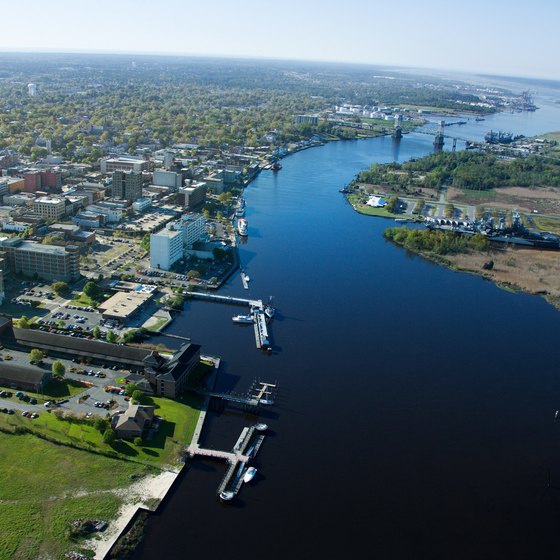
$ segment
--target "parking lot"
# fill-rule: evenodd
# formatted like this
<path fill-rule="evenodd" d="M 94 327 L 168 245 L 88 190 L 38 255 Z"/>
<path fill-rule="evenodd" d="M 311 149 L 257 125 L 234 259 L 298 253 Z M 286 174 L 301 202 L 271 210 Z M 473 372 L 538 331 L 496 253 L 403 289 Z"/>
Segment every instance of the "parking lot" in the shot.
<path fill-rule="evenodd" d="M 81 364 L 76 361 L 61 359 L 66 369 L 65 378 L 84 384 L 83 391 L 70 397 L 54 398 L 47 395 L 36 395 L 29 391 L 20 391 L 27 398 L 18 398 L 16 389 L 7 388 L 3 389 L 13 394 L 8 399 L 0 393 L 0 413 L 4 408 L 21 412 L 44 413 L 50 408 L 55 408 L 71 411 L 79 416 L 91 417 L 95 415 L 103 417 L 108 413 L 127 410 L 129 398 L 124 392 L 125 384 L 116 380 L 129 374 L 130 370 L 106 364 Z M 9 354 L 13 364 L 29 364 L 28 353 L 10 350 Z M 53 359 L 47 358 L 43 366 L 49 369 Z M 60 403 L 45 407 L 45 403 L 49 402 Z"/>

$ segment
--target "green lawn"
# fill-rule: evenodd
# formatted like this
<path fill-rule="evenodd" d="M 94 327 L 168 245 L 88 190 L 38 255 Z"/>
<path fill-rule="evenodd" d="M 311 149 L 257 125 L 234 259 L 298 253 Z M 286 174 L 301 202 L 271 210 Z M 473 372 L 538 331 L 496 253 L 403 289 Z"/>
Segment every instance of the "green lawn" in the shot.
<path fill-rule="evenodd" d="M 69 379 L 58 380 L 54 379 L 44 388 L 43 393 L 36 393 L 28 391 L 21 391 L 25 394 L 36 398 L 40 402 L 44 402 L 48 400 L 70 397 L 84 391 L 88 388 L 77 381 Z M 0 390 L 4 390 L 9 391 L 15 394 L 16 390 L 8 387 L 0 387 Z M 19 401 L 14 395 L 11 400 L 19 402 Z"/>
<path fill-rule="evenodd" d="M 117 441 L 112 448 L 102 441 L 102 434 L 87 420 L 69 420 L 57 418 L 53 412 L 40 411 L 38 419 L 31 419 L 24 417 L 17 411 L 15 415 L 0 414 L 0 430 L 13 431 L 19 428 L 64 444 L 99 453 L 119 456 L 124 459 L 158 467 L 165 465 L 175 465 L 183 447 L 191 441 L 201 408 L 202 399 L 193 395 L 174 400 L 157 397 L 149 400 L 156 408 L 155 413 L 163 419 L 160 429 L 152 439 L 138 446 L 129 441 Z"/>
<path fill-rule="evenodd" d="M 81 518 L 96 518 L 108 521 L 114 518 L 124 498 L 110 491 L 130 485 L 130 475 L 143 476 L 152 470 L 142 465 L 113 459 L 49 443 L 29 435 L 11 435 L 0 433 L 0 501 L 2 508 L 0 519 L 0 560 L 14 559 L 61 558 L 66 551 L 87 548 L 87 539 L 75 544 L 64 535 L 70 521 Z"/>
<path fill-rule="evenodd" d="M 82 292 L 79 295 L 69 302 L 69 304 L 79 307 L 91 307 L 96 308 L 100 303 L 90 298 Z"/>
<path fill-rule="evenodd" d="M 159 464 L 174 464 L 179 456 L 183 447 L 191 442 L 203 402 L 201 397 L 189 394 L 176 400 L 157 397 L 152 398 L 153 403 L 156 407 L 156 415 L 162 417 L 162 425 L 153 439 L 144 443 L 140 450 L 139 459 L 147 460 Z M 137 451 L 136 447 L 127 442 L 129 450 Z M 124 450 L 119 450 L 124 454 Z"/>
<path fill-rule="evenodd" d="M 533 223 L 542 231 L 548 231 L 554 233 L 560 233 L 560 218 L 541 216 L 532 215 Z"/>

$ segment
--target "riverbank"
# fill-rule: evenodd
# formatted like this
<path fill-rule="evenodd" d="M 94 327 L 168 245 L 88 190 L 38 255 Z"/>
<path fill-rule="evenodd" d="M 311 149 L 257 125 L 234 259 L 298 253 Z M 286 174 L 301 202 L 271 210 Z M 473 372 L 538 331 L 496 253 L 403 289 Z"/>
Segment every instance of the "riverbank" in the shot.
<path fill-rule="evenodd" d="M 522 248 L 517 246 L 492 244 L 491 250 L 484 252 L 469 251 L 464 253 L 450 254 L 444 256 L 422 251 L 415 251 L 408 248 L 405 250 L 457 272 L 463 272 L 480 276 L 494 283 L 499 287 L 511 291 L 541 296 L 556 309 L 560 310 L 560 285 L 558 281 L 560 274 L 560 252 L 551 250 Z M 490 270 L 487 265 L 491 260 L 493 264 Z"/>

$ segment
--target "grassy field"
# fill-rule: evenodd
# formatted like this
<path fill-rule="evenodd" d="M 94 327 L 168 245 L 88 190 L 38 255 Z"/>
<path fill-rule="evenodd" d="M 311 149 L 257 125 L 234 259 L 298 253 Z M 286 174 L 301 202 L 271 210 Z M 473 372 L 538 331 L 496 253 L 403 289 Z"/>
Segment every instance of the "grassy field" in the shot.
<path fill-rule="evenodd" d="M 158 467 L 165 465 L 175 465 L 183 447 L 191 441 L 201 408 L 202 400 L 194 396 L 188 396 L 178 400 L 156 398 L 150 399 L 156 409 L 155 413 L 162 418 L 161 427 L 151 440 L 146 440 L 139 447 L 127 440 L 118 441 L 112 446 L 103 442 L 101 433 L 93 426 L 92 421 L 59 419 L 51 412 L 41 411 L 37 419 L 24 418 L 18 411 L 15 415 L 0 414 L 0 429 L 6 431 L 25 429 L 44 438 L 89 451 L 117 456 L 128 460 Z"/>
<path fill-rule="evenodd" d="M 114 492 L 130 484 L 131 475 L 140 476 L 152 472 L 149 468 L 139 464 L 107 458 L 43 441 L 30 435 L 11 435 L 0 433 L 0 501 L 2 514 L 0 518 L 0 560 L 14 559 L 61 558 L 65 551 L 87 548 L 87 540 L 75 543 L 66 538 L 66 530 L 70 521 L 82 518 L 95 518 L 107 521 L 115 517 L 125 493 Z"/>

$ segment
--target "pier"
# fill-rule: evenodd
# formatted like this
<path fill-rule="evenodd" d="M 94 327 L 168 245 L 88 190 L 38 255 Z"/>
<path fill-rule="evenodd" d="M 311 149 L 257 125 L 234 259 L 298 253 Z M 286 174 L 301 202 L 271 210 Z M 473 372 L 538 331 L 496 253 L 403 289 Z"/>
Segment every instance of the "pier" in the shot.
<path fill-rule="evenodd" d="M 248 462 L 255 457 L 265 438 L 265 435 L 255 435 L 256 431 L 254 425 L 243 429 L 231 452 L 218 450 L 202 448 L 198 445 L 198 442 L 194 442 L 186 448 L 186 452 L 191 458 L 196 456 L 215 459 L 224 460 L 228 463 L 228 468 L 216 492 L 217 496 L 226 491 L 231 492 L 235 495 L 239 492 L 243 482 L 243 477 L 247 469 Z"/>
<path fill-rule="evenodd" d="M 271 347 L 268 330 L 267 320 L 265 312 L 265 305 L 262 300 L 254 300 L 230 296 L 226 296 L 202 292 L 193 292 L 189 295 L 194 299 L 210 301 L 227 304 L 236 305 L 248 306 L 254 319 L 254 330 L 256 346 L 257 348 L 271 351 Z M 247 280 L 245 274 L 241 273 L 245 285 Z"/>

